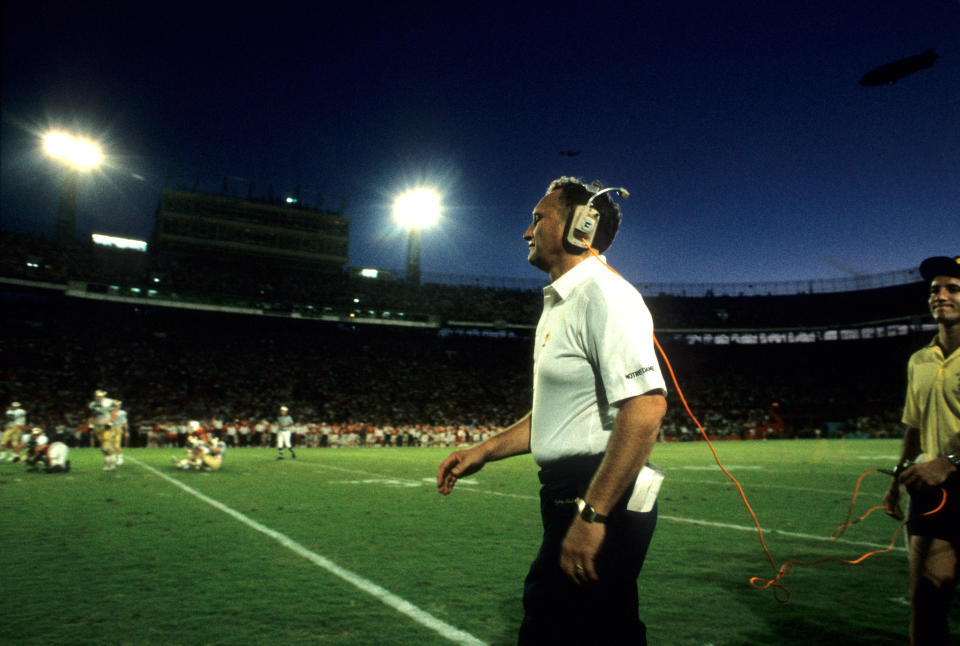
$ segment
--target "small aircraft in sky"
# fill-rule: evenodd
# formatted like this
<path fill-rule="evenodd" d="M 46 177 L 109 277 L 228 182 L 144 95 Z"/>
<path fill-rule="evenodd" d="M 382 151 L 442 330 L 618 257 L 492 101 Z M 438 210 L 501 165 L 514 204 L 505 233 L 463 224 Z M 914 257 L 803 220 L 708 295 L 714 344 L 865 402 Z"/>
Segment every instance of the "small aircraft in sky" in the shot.
<path fill-rule="evenodd" d="M 880 66 L 868 72 L 860 79 L 859 83 L 866 87 L 892 84 L 898 80 L 920 70 L 930 68 L 940 56 L 930 49 L 920 54 L 893 61 Z"/>

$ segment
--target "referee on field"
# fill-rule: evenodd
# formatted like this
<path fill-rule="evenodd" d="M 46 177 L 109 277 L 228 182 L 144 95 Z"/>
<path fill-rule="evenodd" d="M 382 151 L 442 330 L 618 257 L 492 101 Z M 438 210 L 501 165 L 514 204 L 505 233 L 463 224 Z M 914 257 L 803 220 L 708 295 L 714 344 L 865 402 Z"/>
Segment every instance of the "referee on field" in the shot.
<path fill-rule="evenodd" d="M 535 334 L 532 411 L 497 435 L 473 447 L 450 454 L 438 467 L 438 492 L 449 495 L 458 479 L 476 472 L 488 462 L 530 452 L 540 468 L 542 544 L 524 583 L 524 616 L 519 635 L 520 645 L 603 644 L 646 644 L 645 626 L 638 616 L 637 579 L 656 524 L 656 506 L 645 512 L 626 509 L 638 474 L 652 451 L 666 407 L 664 381 L 654 352 L 652 319 L 638 291 L 589 252 L 587 245 L 602 252 L 611 244 L 621 221 L 619 208 L 608 190 L 567 177 L 553 181 L 533 212 L 533 220 L 523 236 L 529 246 L 528 262 L 547 273 L 552 281 L 544 290 L 544 307 Z"/>

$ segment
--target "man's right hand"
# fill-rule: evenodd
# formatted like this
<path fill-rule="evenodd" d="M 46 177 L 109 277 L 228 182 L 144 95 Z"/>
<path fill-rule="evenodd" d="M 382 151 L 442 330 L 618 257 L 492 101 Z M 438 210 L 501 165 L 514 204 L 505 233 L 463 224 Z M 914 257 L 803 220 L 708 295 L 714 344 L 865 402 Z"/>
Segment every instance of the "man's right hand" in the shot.
<path fill-rule="evenodd" d="M 896 519 L 901 521 L 905 518 L 900 503 L 900 499 L 901 495 L 899 483 L 895 481 L 885 494 L 883 500 L 884 509 L 887 514 Z"/>
<path fill-rule="evenodd" d="M 442 495 L 448 495 L 452 490 L 457 480 L 475 473 L 481 469 L 485 463 L 485 457 L 482 450 L 477 446 L 472 448 L 453 452 L 442 462 L 438 469 L 437 478 L 438 492 Z"/>

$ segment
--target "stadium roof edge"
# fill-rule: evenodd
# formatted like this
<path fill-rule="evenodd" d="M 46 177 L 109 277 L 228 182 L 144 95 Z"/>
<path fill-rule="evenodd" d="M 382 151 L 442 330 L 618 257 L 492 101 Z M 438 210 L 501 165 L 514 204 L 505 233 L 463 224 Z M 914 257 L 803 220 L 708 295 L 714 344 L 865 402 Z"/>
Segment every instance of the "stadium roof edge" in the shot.
<path fill-rule="evenodd" d="M 910 284 L 921 281 L 914 267 L 875 274 L 825 279 L 813 279 L 789 281 L 692 283 L 637 281 L 628 279 L 644 296 L 711 297 L 735 297 L 791 295 L 861 291 L 879 288 Z M 425 272 L 421 275 L 424 283 L 453 286 L 471 286 L 510 289 L 541 290 L 545 283 L 542 279 L 477 276 Z M 403 272 L 394 272 L 394 276 L 402 277 Z"/>

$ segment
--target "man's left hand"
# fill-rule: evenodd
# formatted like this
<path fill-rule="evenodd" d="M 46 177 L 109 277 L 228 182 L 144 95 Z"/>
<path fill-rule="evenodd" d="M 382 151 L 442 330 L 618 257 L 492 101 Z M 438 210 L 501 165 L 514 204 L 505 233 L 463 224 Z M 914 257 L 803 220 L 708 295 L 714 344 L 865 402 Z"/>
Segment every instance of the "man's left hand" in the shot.
<path fill-rule="evenodd" d="M 605 535 L 605 525 L 601 523 L 589 523 L 577 517 L 573 522 L 561 546 L 560 566 L 566 575 L 577 584 L 581 584 L 599 580 L 595 567 L 595 562 Z"/>

